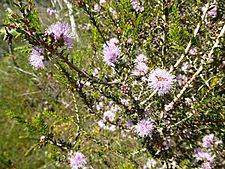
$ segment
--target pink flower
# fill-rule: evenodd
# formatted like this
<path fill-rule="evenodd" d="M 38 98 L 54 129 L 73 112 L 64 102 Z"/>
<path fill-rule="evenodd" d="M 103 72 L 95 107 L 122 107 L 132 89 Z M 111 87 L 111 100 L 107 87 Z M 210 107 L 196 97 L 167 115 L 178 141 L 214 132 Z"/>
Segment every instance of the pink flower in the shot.
<path fill-rule="evenodd" d="M 69 157 L 70 163 L 70 165 L 72 169 L 78 169 L 84 167 L 86 163 L 86 159 L 84 155 L 82 153 L 78 152 L 73 152 L 70 158 Z"/>
<path fill-rule="evenodd" d="M 214 161 L 214 159 L 212 155 L 207 152 L 204 151 L 200 148 L 196 149 L 196 150 L 193 156 L 194 157 L 195 157 L 197 161 L 203 161 L 207 160 L 208 162 L 213 163 Z"/>
<path fill-rule="evenodd" d="M 157 95 L 162 95 L 166 94 L 171 91 L 172 87 L 173 89 L 174 76 L 169 73 L 169 72 L 164 69 L 157 69 L 153 70 L 150 74 L 148 79 L 150 83 L 151 88 L 157 92 L 159 94 Z"/>
<path fill-rule="evenodd" d="M 104 5 L 106 2 L 106 0 L 100 0 L 99 3 L 100 5 Z"/>
<path fill-rule="evenodd" d="M 140 54 L 140 56 L 139 54 L 135 60 L 136 63 L 145 62 L 149 59 L 145 56 L 146 55 Z"/>
<path fill-rule="evenodd" d="M 100 6 L 97 4 L 95 4 L 94 7 L 94 11 L 99 12 L 100 10 Z"/>
<path fill-rule="evenodd" d="M 154 126 L 151 120 L 149 119 L 142 119 L 144 120 L 139 121 L 135 127 L 137 133 L 140 137 L 151 136 L 152 132 L 153 132 Z"/>
<path fill-rule="evenodd" d="M 32 51 L 31 56 L 30 54 L 29 60 L 32 66 L 36 69 L 41 69 L 45 67 L 44 62 L 44 58 L 43 54 L 44 50 L 43 48 L 39 48 L 38 46 L 35 46 Z"/>
<path fill-rule="evenodd" d="M 184 86 L 187 81 L 187 77 L 181 74 L 178 74 L 176 78 L 179 86 L 182 86 L 180 87 Z"/>
<path fill-rule="evenodd" d="M 203 162 L 205 163 L 202 163 L 201 167 L 198 169 L 212 169 L 213 167 L 212 168 L 212 163 L 207 162 Z"/>
<path fill-rule="evenodd" d="M 113 38 L 109 40 L 109 44 L 114 45 L 118 44 L 119 42 L 120 41 L 116 38 Z"/>
<path fill-rule="evenodd" d="M 144 169 L 150 169 L 155 168 L 157 163 L 156 160 L 152 159 L 148 159 L 147 163 L 146 164 L 143 168 Z"/>
<path fill-rule="evenodd" d="M 216 16 L 217 14 L 217 8 L 215 5 L 214 7 L 209 9 L 207 12 L 207 16 Z M 206 7 L 204 5 L 202 8 L 202 11 L 204 11 Z"/>
<path fill-rule="evenodd" d="M 191 67 L 191 65 L 187 62 L 185 62 L 182 67 L 181 66 L 182 71 L 186 73 Z"/>
<path fill-rule="evenodd" d="M 135 60 L 135 66 L 133 72 L 132 70 L 132 75 L 138 76 L 142 76 L 146 74 L 148 71 L 148 67 L 146 63 L 144 63 L 148 60 L 146 56 L 142 54 L 140 54 L 140 56 L 139 54 Z"/>
<path fill-rule="evenodd" d="M 206 148 L 210 148 L 214 146 L 212 145 L 217 145 L 222 143 L 223 142 L 219 140 L 213 135 L 215 134 L 208 134 L 210 135 L 205 135 L 202 140 L 202 146 Z"/>
<path fill-rule="evenodd" d="M 58 22 L 57 23 L 52 25 L 46 30 L 46 34 L 50 35 L 54 35 L 53 36 L 56 42 L 61 41 L 59 40 L 63 40 L 64 45 L 68 47 L 69 48 L 71 48 L 73 45 L 73 36 L 70 30 L 70 27 L 68 23 L 62 22 L 64 23 Z"/>
<path fill-rule="evenodd" d="M 208 148 L 212 147 L 214 143 L 214 134 L 211 134 L 204 136 L 202 140 L 203 144 L 202 142 L 203 147 Z"/>
<path fill-rule="evenodd" d="M 121 103 L 126 106 L 130 105 L 129 104 L 129 101 L 131 100 L 127 99 L 121 99 Z"/>
<path fill-rule="evenodd" d="M 119 49 L 116 45 L 118 42 L 118 40 L 114 38 L 107 42 L 107 45 L 104 45 L 103 48 L 104 48 L 103 51 L 103 59 L 106 64 L 110 66 L 114 66 L 114 64 L 118 62 L 118 58 L 120 54 L 120 50 Z"/>
<path fill-rule="evenodd" d="M 103 117 L 104 122 L 110 121 L 111 123 L 113 121 L 115 117 L 115 113 L 109 110 L 109 111 L 104 112 Z"/>
<path fill-rule="evenodd" d="M 137 64 L 136 64 L 132 73 L 132 75 L 138 76 L 142 76 L 146 74 L 148 71 L 148 67 L 145 63 L 141 62 Z"/>
<path fill-rule="evenodd" d="M 49 8 L 47 8 L 47 12 L 49 16 L 51 16 L 57 12 L 56 10 Z"/>
<path fill-rule="evenodd" d="M 192 48 L 189 52 L 190 55 L 195 55 L 197 51 L 197 48 L 195 47 L 196 48 Z"/>
<path fill-rule="evenodd" d="M 139 4 L 141 3 L 136 0 L 132 0 L 131 4 L 133 9 L 137 12 L 143 12 L 144 11 L 144 7 Z"/>

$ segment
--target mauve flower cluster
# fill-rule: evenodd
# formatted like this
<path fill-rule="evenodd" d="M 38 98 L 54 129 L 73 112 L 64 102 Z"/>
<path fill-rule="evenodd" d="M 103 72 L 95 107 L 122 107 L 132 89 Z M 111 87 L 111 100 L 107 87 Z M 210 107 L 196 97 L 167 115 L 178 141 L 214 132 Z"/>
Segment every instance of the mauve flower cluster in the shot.
<path fill-rule="evenodd" d="M 194 157 L 195 157 L 197 161 L 205 161 L 206 160 L 210 162 L 213 162 L 214 160 L 213 156 L 209 153 L 200 148 L 197 148 L 193 156 Z"/>
<path fill-rule="evenodd" d="M 36 69 L 41 69 L 45 67 L 44 62 L 44 57 L 43 55 L 44 49 L 37 46 L 33 47 L 31 55 L 30 54 L 29 60 L 32 66 Z"/>
<path fill-rule="evenodd" d="M 51 16 L 57 12 L 57 11 L 51 8 L 47 8 L 47 12 L 49 16 Z"/>
<path fill-rule="evenodd" d="M 150 74 L 148 79 L 150 83 L 151 88 L 159 94 L 157 95 L 162 95 L 166 94 L 173 88 L 174 76 L 169 73 L 169 72 L 164 69 L 158 69 L 160 68 L 153 70 Z"/>
<path fill-rule="evenodd" d="M 138 0 L 132 0 L 131 5 L 133 9 L 137 12 L 143 12 L 144 11 L 144 7 L 140 5 L 140 1 L 139 3 Z"/>
<path fill-rule="evenodd" d="M 100 5 L 104 5 L 106 2 L 106 0 L 100 0 L 99 3 Z"/>
<path fill-rule="evenodd" d="M 210 134 L 205 136 L 204 136 L 202 140 L 202 146 L 206 148 L 211 148 L 214 146 L 212 145 L 217 145 L 222 143 L 222 141 L 221 141 L 216 138 L 215 138 L 214 134 Z"/>
<path fill-rule="evenodd" d="M 53 35 L 54 39 L 58 42 L 58 41 L 63 40 L 64 45 L 69 48 L 71 48 L 73 45 L 73 36 L 70 30 L 70 28 L 69 24 L 65 22 L 61 23 L 62 22 L 57 22 L 57 23 L 52 25 L 46 30 L 46 34 L 51 35 Z"/>
<path fill-rule="evenodd" d="M 118 39 L 114 38 L 113 38 L 106 42 L 107 44 L 106 46 L 106 43 L 103 47 L 103 56 L 104 54 L 103 58 L 105 63 L 110 66 L 114 66 L 118 61 L 118 58 L 120 54 L 120 52 L 119 48 L 115 45 L 119 43 Z"/>
<path fill-rule="evenodd" d="M 181 70 L 185 73 L 189 72 L 188 71 L 191 67 L 190 63 L 186 62 L 185 62 L 181 68 Z"/>
<path fill-rule="evenodd" d="M 205 151 L 200 148 L 197 148 L 193 156 L 198 161 L 196 162 L 201 161 L 203 162 L 201 166 L 202 169 L 205 167 L 203 166 L 206 166 L 210 169 L 213 167 L 214 161 L 214 157 L 212 156 L 213 155 Z"/>
<path fill-rule="evenodd" d="M 212 169 L 214 166 L 214 162 L 215 162 L 213 153 L 213 149 L 212 149 L 214 145 L 217 145 L 222 143 L 222 141 L 221 141 L 216 138 L 215 138 L 214 134 L 208 134 L 210 135 L 205 135 L 202 140 L 202 145 L 203 149 L 201 148 L 197 148 L 193 156 L 198 161 L 202 161 L 203 163 L 201 165 L 200 169 Z"/>
<path fill-rule="evenodd" d="M 147 163 L 145 164 L 147 165 L 144 165 L 143 169 L 151 169 L 155 168 L 157 163 L 156 160 L 152 159 L 148 159 Z"/>
<path fill-rule="evenodd" d="M 140 54 L 140 56 L 139 54 L 135 60 L 135 66 L 133 72 L 132 70 L 132 75 L 138 76 L 142 76 L 146 74 L 148 71 L 148 67 L 146 63 L 144 63 L 148 60 L 146 56 L 142 54 Z"/>
<path fill-rule="evenodd" d="M 45 33 L 48 35 L 52 35 L 56 41 L 56 43 L 61 40 L 63 40 L 64 45 L 67 47 L 72 47 L 72 41 L 73 37 L 71 31 L 70 33 L 70 28 L 68 23 L 62 23 L 58 22 L 58 23 L 52 25 L 47 29 Z M 39 47 L 40 46 L 35 46 L 34 48 L 33 46 L 32 52 L 29 58 L 29 60 L 32 66 L 36 69 L 44 68 L 45 66 L 44 61 L 45 59 L 43 55 L 44 49 Z"/>
<path fill-rule="evenodd" d="M 154 127 L 153 123 L 150 119 L 146 118 L 147 119 L 143 119 L 136 124 L 135 128 L 138 135 L 138 136 L 143 137 L 147 136 L 151 136 L 151 135 L 153 131 Z"/>
<path fill-rule="evenodd" d="M 212 17 L 217 15 L 217 8 L 218 7 L 214 6 L 207 11 L 207 16 L 208 16 Z M 201 8 L 202 10 L 203 11 L 207 8 L 204 6 Z"/>
<path fill-rule="evenodd" d="M 114 120 L 117 112 L 122 110 L 121 109 L 119 106 L 116 106 L 110 105 L 110 110 L 105 111 L 103 114 L 103 119 L 99 121 L 98 122 L 98 126 L 102 128 L 103 129 L 110 131 L 115 131 L 116 127 L 116 126 L 111 123 L 114 121 Z M 102 109 L 104 106 L 105 105 L 102 105 Z"/>
<path fill-rule="evenodd" d="M 86 163 L 86 159 L 85 157 L 82 153 L 78 152 L 73 152 L 70 158 L 69 157 L 70 163 L 70 165 L 72 169 L 75 169 L 84 168 L 87 162 Z"/>
<path fill-rule="evenodd" d="M 103 120 L 106 122 L 107 121 L 112 122 L 114 120 L 115 116 L 115 112 L 111 111 L 111 110 L 104 112 L 103 116 Z"/>
<path fill-rule="evenodd" d="M 179 86 L 182 86 L 180 87 L 184 86 L 187 81 L 187 77 L 181 74 L 178 74 L 176 78 L 177 81 Z"/>

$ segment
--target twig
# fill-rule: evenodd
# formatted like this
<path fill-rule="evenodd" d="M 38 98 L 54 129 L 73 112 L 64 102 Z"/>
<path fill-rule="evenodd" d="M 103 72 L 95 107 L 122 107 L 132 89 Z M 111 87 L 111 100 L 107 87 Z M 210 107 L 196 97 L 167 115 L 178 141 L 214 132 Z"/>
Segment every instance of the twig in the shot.
<path fill-rule="evenodd" d="M 92 23 L 96 28 L 98 32 L 102 38 L 105 44 L 108 46 L 106 39 L 103 34 L 103 33 L 100 28 L 99 25 L 95 19 L 92 15 L 90 11 L 87 7 L 85 3 L 83 6 L 83 10 L 87 13 Z"/>
<path fill-rule="evenodd" d="M 171 102 L 167 105 L 165 107 L 165 111 L 168 111 L 172 109 L 174 105 L 174 103 L 178 101 L 178 99 L 182 96 L 185 91 L 195 79 L 198 74 L 203 70 L 203 66 L 202 64 L 199 68 L 191 78 L 184 86 L 178 95 L 176 96 L 175 97 L 172 102 Z"/>
<path fill-rule="evenodd" d="M 41 93 L 41 91 L 36 91 L 34 92 L 29 92 L 21 94 L 18 96 L 23 96 L 30 95 L 34 94 Z"/>
<path fill-rule="evenodd" d="M 140 103 L 140 105 L 143 105 L 155 95 L 157 91 L 155 91 L 157 90 L 153 91 L 149 97 Z"/>
<path fill-rule="evenodd" d="M 224 25 L 219 35 L 216 40 L 216 41 L 213 46 L 211 50 L 210 51 L 209 56 L 208 54 L 208 59 L 211 59 L 213 53 L 215 48 L 218 47 L 219 41 L 220 38 L 224 35 L 225 31 L 225 25 Z"/>
<path fill-rule="evenodd" d="M 162 54 L 164 58 L 166 51 L 167 37 L 167 31 L 168 27 L 167 29 L 168 16 L 169 12 L 168 14 L 168 5 L 167 0 L 163 0 L 163 5 L 164 15 L 162 16 L 163 20 L 163 41 Z"/>
<path fill-rule="evenodd" d="M 187 117 L 178 122 L 173 125 L 172 125 L 167 128 L 172 128 L 187 120 L 193 116 L 193 113 L 190 113 Z"/>
<path fill-rule="evenodd" d="M 37 79 L 39 79 L 37 78 L 39 77 L 34 74 L 24 70 L 18 67 L 16 67 L 10 66 L 10 67 L 15 69 L 23 73 L 31 76 Z"/>

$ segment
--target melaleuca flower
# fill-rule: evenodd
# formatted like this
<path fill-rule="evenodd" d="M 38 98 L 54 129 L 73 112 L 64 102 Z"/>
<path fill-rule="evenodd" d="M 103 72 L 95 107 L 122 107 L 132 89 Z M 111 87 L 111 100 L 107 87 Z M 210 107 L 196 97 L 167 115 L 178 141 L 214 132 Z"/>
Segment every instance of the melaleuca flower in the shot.
<path fill-rule="evenodd" d="M 115 45 L 119 43 L 119 40 L 117 38 L 113 38 L 109 40 L 108 43 L 112 45 Z"/>
<path fill-rule="evenodd" d="M 186 73 L 187 73 L 187 72 L 191 67 L 191 65 L 187 62 L 185 62 L 181 68 L 182 71 Z"/>
<path fill-rule="evenodd" d="M 57 23 L 52 25 L 46 30 L 46 34 L 51 35 L 53 35 L 54 39 L 58 42 L 61 40 L 63 40 L 63 44 L 67 47 L 69 47 L 69 48 L 73 46 L 73 36 L 70 30 L 70 27 L 68 23 L 62 22 L 64 23 L 58 22 Z"/>
<path fill-rule="evenodd" d="M 121 99 L 121 103 L 125 106 L 128 106 L 129 105 L 129 101 L 131 100 L 127 99 Z"/>
<path fill-rule="evenodd" d="M 130 90 L 129 85 L 127 84 L 122 84 L 120 87 L 122 93 L 124 94 L 128 94 Z"/>
<path fill-rule="evenodd" d="M 144 165 L 143 169 L 150 169 L 155 168 L 157 163 L 156 160 L 152 159 L 148 159 L 147 163 L 145 164 L 147 165 Z"/>
<path fill-rule="evenodd" d="M 148 66 L 143 62 L 139 62 L 139 63 L 135 65 L 133 72 L 132 70 L 132 75 L 138 76 L 142 76 L 146 74 L 148 71 Z"/>
<path fill-rule="evenodd" d="M 133 120 L 128 120 L 126 126 L 129 128 L 133 128 L 134 124 L 132 121 Z"/>
<path fill-rule="evenodd" d="M 104 45 L 103 48 L 104 61 L 107 65 L 111 66 L 115 66 L 113 65 L 118 62 L 118 56 L 120 55 L 120 51 L 118 47 L 116 45 L 118 42 L 118 40 L 114 38 L 112 39 L 106 43 L 108 44 L 106 45 Z"/>
<path fill-rule="evenodd" d="M 202 146 L 206 148 L 210 148 L 214 146 L 212 145 L 217 145 L 222 143 L 223 142 L 219 140 L 213 135 L 215 134 L 208 134 L 210 135 L 205 135 L 202 140 Z"/>
<path fill-rule="evenodd" d="M 75 169 L 84 168 L 86 163 L 86 159 L 84 155 L 82 153 L 78 152 L 73 152 L 71 155 L 70 159 L 69 157 L 70 163 L 70 165 L 72 169 Z"/>
<path fill-rule="evenodd" d="M 104 112 L 103 117 L 103 119 L 106 123 L 107 121 L 112 122 L 113 121 L 115 117 L 115 113 L 113 111 L 109 110 L 109 111 Z"/>
<path fill-rule="evenodd" d="M 159 94 L 157 95 L 163 95 L 168 93 L 173 88 L 174 76 L 169 73 L 169 72 L 164 69 L 156 69 L 152 71 L 149 76 L 148 79 L 150 83 L 151 88 Z"/>
<path fill-rule="evenodd" d="M 197 48 L 195 47 L 196 48 L 192 48 L 189 52 L 190 55 L 195 55 L 197 52 Z"/>
<path fill-rule="evenodd" d="M 207 12 L 207 16 L 211 16 L 209 17 L 213 16 L 216 16 L 217 14 L 217 7 L 215 6 L 212 7 L 214 8 L 210 8 Z M 204 5 L 202 8 L 202 10 L 203 12 L 206 8 Z"/>
<path fill-rule="evenodd" d="M 121 109 L 120 108 L 116 106 L 112 106 L 110 110 L 104 112 L 103 117 L 103 119 L 99 121 L 98 122 L 98 126 L 102 128 L 103 129 L 110 131 L 114 131 L 116 130 L 116 126 L 112 124 L 111 124 L 115 118 L 116 114 L 117 111 L 121 111 Z"/>
<path fill-rule="evenodd" d="M 131 4 L 133 9 L 137 12 L 143 12 L 144 11 L 144 7 L 139 4 L 141 3 L 136 0 L 132 0 Z"/>
<path fill-rule="evenodd" d="M 148 59 L 145 55 L 141 54 L 140 55 L 139 54 L 135 60 L 135 63 L 142 63 L 147 61 Z"/>
<path fill-rule="evenodd" d="M 198 169 L 212 169 L 213 168 L 212 163 L 208 162 L 203 162 L 205 163 L 202 163 L 201 167 Z"/>
<path fill-rule="evenodd" d="M 113 19 L 117 19 L 118 15 L 119 14 L 115 11 L 117 10 L 114 10 L 114 9 L 110 7 L 109 10 L 112 15 Z"/>
<path fill-rule="evenodd" d="M 204 151 L 200 148 L 197 148 L 195 151 L 194 155 L 192 156 L 195 157 L 197 161 L 207 161 L 211 163 L 215 162 L 214 161 L 214 157 L 210 154 L 209 153 Z"/>
<path fill-rule="evenodd" d="M 176 78 L 179 86 L 182 86 L 180 87 L 184 86 L 187 81 L 187 77 L 181 74 L 178 74 Z"/>
<path fill-rule="evenodd" d="M 100 0 L 99 3 L 100 5 L 104 5 L 106 2 L 106 0 Z"/>
<path fill-rule="evenodd" d="M 35 48 L 34 46 L 31 54 L 29 58 L 29 60 L 32 66 L 37 69 L 41 69 L 45 67 L 44 62 L 44 57 L 43 55 L 44 49 L 37 46 L 35 46 Z"/>
<path fill-rule="evenodd" d="M 47 12 L 49 16 L 51 16 L 57 12 L 56 10 L 49 8 L 47 8 Z"/>
<path fill-rule="evenodd" d="M 214 134 L 211 134 L 204 136 L 202 140 L 203 144 L 202 142 L 203 147 L 208 148 L 212 147 L 214 143 Z"/>
<path fill-rule="evenodd" d="M 99 12 L 100 10 L 100 6 L 97 4 L 94 5 L 94 10 L 95 12 Z"/>
<path fill-rule="evenodd" d="M 97 121 L 99 122 L 97 123 L 100 128 L 110 131 L 115 131 L 116 130 L 116 126 L 114 125 L 106 125 L 104 121 L 105 120 L 99 120 L 101 121 Z"/>
<path fill-rule="evenodd" d="M 135 60 L 135 64 L 133 72 L 132 70 L 132 75 L 139 76 L 141 76 L 145 75 L 148 71 L 148 67 L 146 63 L 144 63 L 148 60 L 146 56 L 142 54 L 140 54 L 140 56 L 139 54 Z"/>
<path fill-rule="evenodd" d="M 144 119 L 138 122 L 135 127 L 137 133 L 140 137 L 151 136 L 152 133 L 154 128 L 153 122 L 149 119 L 145 118 L 147 119 Z"/>

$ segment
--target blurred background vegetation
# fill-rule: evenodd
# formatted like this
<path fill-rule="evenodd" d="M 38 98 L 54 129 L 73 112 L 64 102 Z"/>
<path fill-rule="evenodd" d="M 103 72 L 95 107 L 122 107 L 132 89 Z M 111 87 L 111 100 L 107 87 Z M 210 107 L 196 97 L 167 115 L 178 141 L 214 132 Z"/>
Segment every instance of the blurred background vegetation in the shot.
<path fill-rule="evenodd" d="M 72 100 L 68 93 L 67 89 L 60 86 L 53 76 L 55 75 L 51 72 L 47 72 L 44 70 L 38 71 L 34 70 L 30 64 L 28 64 L 28 57 L 31 49 L 26 42 L 19 37 L 17 39 L 13 39 L 12 48 L 8 46 L 7 42 L 3 40 L 5 35 L 5 30 L 3 26 L 0 27 L 0 126 L 1 130 L 0 135 L 0 168 L 3 169 L 10 168 L 27 169 L 62 168 L 62 164 L 55 164 L 55 161 L 51 160 L 51 154 L 45 149 L 34 151 L 28 151 L 37 148 L 35 146 L 39 141 L 41 135 L 28 136 L 23 126 L 14 121 L 7 116 L 7 112 L 13 112 L 20 115 L 22 117 L 31 118 L 39 113 L 43 111 L 54 111 L 62 113 L 72 112 L 73 106 L 71 100 Z M 47 14 L 47 9 L 52 7 L 51 1 L 39 0 L 34 2 L 40 16 L 40 20 L 44 29 L 55 22 L 56 18 Z M 0 25 L 2 25 L 6 15 L 6 11 L 10 10 L 14 11 L 13 0 L 0 0 Z M 78 32 L 83 32 L 79 38 L 82 39 L 82 43 L 76 43 L 75 48 L 88 50 L 87 45 L 86 45 L 90 39 L 88 35 L 82 30 Z M 68 20 L 68 16 L 64 13 L 69 11 L 63 8 L 58 15 L 64 20 Z M 89 63 L 84 58 L 78 58 L 77 63 L 84 66 Z M 82 23 L 82 18 L 78 20 Z"/>

